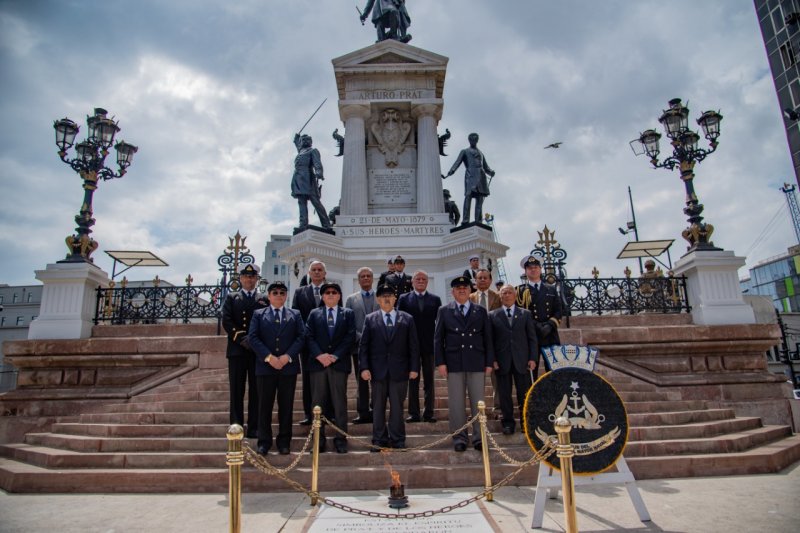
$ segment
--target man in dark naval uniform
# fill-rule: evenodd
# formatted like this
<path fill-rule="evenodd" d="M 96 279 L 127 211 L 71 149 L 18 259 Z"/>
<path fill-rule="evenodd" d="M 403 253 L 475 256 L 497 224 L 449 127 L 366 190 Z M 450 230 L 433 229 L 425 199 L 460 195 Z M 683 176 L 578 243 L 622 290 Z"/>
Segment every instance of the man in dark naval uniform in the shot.
<path fill-rule="evenodd" d="M 402 295 L 412 291 L 412 280 L 410 276 L 404 272 L 406 264 L 404 258 L 398 255 L 394 260 L 394 272 L 386 276 L 385 284 L 390 286 L 394 292 L 397 299 Z"/>
<path fill-rule="evenodd" d="M 484 154 L 476 147 L 480 136 L 476 133 L 470 133 L 468 139 L 470 146 L 460 152 L 445 178 L 453 175 L 461 164 L 465 165 L 464 191 L 465 197 L 462 214 L 463 218 L 461 224 L 463 225 L 469 223 L 472 199 L 475 198 L 475 211 L 473 221 L 480 223 L 483 219 L 482 207 L 484 198 L 490 195 L 487 173 L 492 178 L 496 173 L 489 167 Z"/>
<path fill-rule="evenodd" d="M 554 286 L 544 283 L 542 279 L 542 269 L 541 262 L 535 257 L 530 255 L 522 258 L 521 265 L 525 269 L 526 281 L 516 288 L 516 305 L 529 310 L 533 316 L 536 327 L 539 347 L 542 348 L 560 344 L 558 329 L 563 313 L 561 300 Z"/>
<path fill-rule="evenodd" d="M 411 35 L 407 33 L 411 20 L 405 5 L 405 0 L 368 0 L 367 4 L 361 14 L 360 18 L 363 24 L 372 11 L 372 16 L 371 21 L 375 25 L 377 32 L 378 42 L 388 39 L 393 39 L 405 43 L 411 41 Z"/>
<path fill-rule="evenodd" d="M 255 357 L 247 337 L 247 333 L 254 310 L 268 306 L 264 294 L 257 294 L 256 287 L 259 277 L 259 266 L 252 264 L 247 264 L 239 267 L 241 290 L 228 293 L 222 307 L 222 325 L 228 336 L 226 354 L 228 362 L 230 397 L 230 424 L 237 424 L 244 427 L 244 398 L 246 386 L 248 390 L 248 412 L 246 438 L 255 438 L 258 424 L 258 400 L 255 369 Z"/>
<path fill-rule="evenodd" d="M 324 180 L 320 155 L 318 150 L 312 147 L 312 138 L 308 135 L 301 135 L 296 134 L 294 140 L 298 153 L 294 162 L 294 172 L 291 183 L 291 195 L 298 200 L 300 214 L 299 229 L 302 230 L 308 228 L 308 210 L 307 204 L 310 200 L 323 226 L 326 230 L 332 227 L 326 211 L 320 199 L 321 188 L 318 182 Z"/>

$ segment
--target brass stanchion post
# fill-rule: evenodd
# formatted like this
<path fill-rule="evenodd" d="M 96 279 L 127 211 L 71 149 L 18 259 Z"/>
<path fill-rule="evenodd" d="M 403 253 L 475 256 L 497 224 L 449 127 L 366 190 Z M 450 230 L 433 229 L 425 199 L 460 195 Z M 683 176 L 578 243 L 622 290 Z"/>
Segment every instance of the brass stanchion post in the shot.
<path fill-rule="evenodd" d="M 572 460 L 574 453 L 574 449 L 570 442 L 571 423 L 566 417 L 559 417 L 555 423 L 555 430 L 558 435 L 559 444 L 557 446 L 557 454 L 560 459 L 562 483 L 563 502 L 565 519 L 565 525 L 566 533 L 578 533 L 574 487 Z"/>
<path fill-rule="evenodd" d="M 243 427 L 237 424 L 232 424 L 227 431 L 228 449 L 226 456 L 226 463 L 229 468 L 229 533 L 240 533 L 241 529 L 241 469 L 244 462 L 244 454 L 242 450 L 242 441 L 244 437 L 244 432 Z"/>
<path fill-rule="evenodd" d="M 316 506 L 318 499 L 317 495 L 318 491 L 319 453 L 319 446 L 321 427 L 321 413 L 322 411 L 320 406 L 315 406 L 313 409 L 313 421 L 312 430 L 314 433 L 313 440 L 312 463 L 312 469 L 311 490 L 315 495 L 311 497 L 311 505 Z"/>
<path fill-rule="evenodd" d="M 485 480 L 485 487 L 487 490 L 492 486 L 489 459 L 488 444 L 486 434 L 486 426 L 485 403 L 484 401 L 479 401 L 478 406 L 482 448 L 482 458 L 484 466 Z M 486 497 L 486 501 L 493 501 L 493 492 L 487 492 Z"/>

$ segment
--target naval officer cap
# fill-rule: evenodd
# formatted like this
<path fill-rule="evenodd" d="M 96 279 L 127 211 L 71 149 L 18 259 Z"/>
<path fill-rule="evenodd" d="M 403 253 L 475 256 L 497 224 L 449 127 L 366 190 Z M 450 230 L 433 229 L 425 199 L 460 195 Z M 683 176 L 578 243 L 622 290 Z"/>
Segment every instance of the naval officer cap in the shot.
<path fill-rule="evenodd" d="M 321 285 L 320 289 L 320 293 L 323 294 L 329 289 L 335 290 L 340 296 L 342 293 L 340 286 L 336 283 L 330 282 L 326 282 Z"/>
<path fill-rule="evenodd" d="M 387 261 L 387 264 L 391 265 L 394 264 L 394 256 L 390 257 L 389 257 Z"/>
<path fill-rule="evenodd" d="M 541 263 L 539 259 L 532 255 L 528 255 L 523 257 L 520 264 L 523 269 L 529 266 L 536 265 L 541 266 Z"/>
<path fill-rule="evenodd" d="M 452 280 L 450 284 L 451 288 L 462 287 L 467 287 L 471 286 L 470 279 L 465 276 L 458 276 Z"/>
<path fill-rule="evenodd" d="M 386 284 L 383 284 L 378 287 L 376 291 L 376 296 L 380 297 L 381 296 L 387 294 L 395 295 L 395 293 L 392 287 Z"/>
<path fill-rule="evenodd" d="M 481 257 L 477 254 L 473 254 L 469 256 L 468 260 L 470 261 L 475 260 L 479 260 L 480 258 Z"/>
<path fill-rule="evenodd" d="M 253 264 L 247 264 L 243 265 L 240 265 L 238 271 L 240 275 L 246 275 L 259 276 L 260 269 L 257 265 Z"/>
<path fill-rule="evenodd" d="M 267 292 L 269 293 L 273 291 L 274 290 L 281 290 L 285 292 L 289 291 L 286 285 L 283 281 L 278 280 L 269 284 L 267 288 Z"/>

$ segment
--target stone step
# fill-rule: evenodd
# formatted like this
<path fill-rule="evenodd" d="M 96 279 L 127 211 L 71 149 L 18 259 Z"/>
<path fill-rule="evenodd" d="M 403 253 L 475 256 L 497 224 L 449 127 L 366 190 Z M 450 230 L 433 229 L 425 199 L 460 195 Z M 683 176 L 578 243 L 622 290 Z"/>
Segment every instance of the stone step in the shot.
<path fill-rule="evenodd" d="M 695 438 L 706 438 L 729 433 L 733 433 L 761 427 L 761 419 L 753 416 L 748 418 L 737 418 L 680 425 L 664 426 L 655 426 L 633 427 L 629 428 L 629 441 L 635 441 L 680 439 Z"/>
<path fill-rule="evenodd" d="M 665 411 L 652 413 L 640 413 L 628 414 L 629 427 L 638 427 L 659 426 L 666 425 L 670 426 L 722 420 L 735 418 L 735 413 L 733 409 L 708 409 L 704 410 Z"/>
<path fill-rule="evenodd" d="M 0 487 L 9 492 L 30 493 L 89 493 L 93 492 L 112 493 L 201 493 L 205 492 L 224 493 L 228 490 L 228 468 L 144 469 L 49 469 L 0 457 Z M 395 467 L 407 489 L 427 487 L 432 488 L 472 487 L 483 485 L 483 465 L 479 462 L 454 468 L 447 465 L 431 466 L 421 469 L 412 465 L 399 465 Z M 364 468 L 355 477 L 351 466 L 341 467 L 330 467 L 320 471 L 319 490 L 323 492 L 351 490 L 387 490 L 392 481 L 386 467 Z M 262 473 L 252 468 L 243 469 L 242 486 L 243 493 L 294 490 L 285 481 Z M 534 467 L 526 469 L 512 481 L 510 485 L 529 485 L 535 483 L 538 470 Z M 310 468 L 297 468 L 288 476 L 308 489 L 311 476 Z M 492 470 L 492 480 L 499 480 L 518 469 L 510 465 L 500 465 Z"/>
<path fill-rule="evenodd" d="M 725 453 L 733 453 L 745 451 L 761 445 L 781 439 L 791 435 L 790 427 L 784 426 L 764 426 L 734 433 L 730 433 L 713 437 L 705 438 L 635 441 L 629 441 L 624 452 L 626 457 L 661 456 Z"/>
<path fill-rule="evenodd" d="M 707 403 L 702 400 L 681 400 L 677 401 L 633 401 L 625 403 L 625 408 L 628 414 L 656 413 L 678 411 L 687 411 L 702 410 L 706 408 Z"/>
<path fill-rule="evenodd" d="M 215 412 L 177 412 L 103 413 L 86 413 L 80 415 L 80 423 L 112 424 L 116 423 L 133 424 L 229 424 L 229 414 L 227 410 Z"/>

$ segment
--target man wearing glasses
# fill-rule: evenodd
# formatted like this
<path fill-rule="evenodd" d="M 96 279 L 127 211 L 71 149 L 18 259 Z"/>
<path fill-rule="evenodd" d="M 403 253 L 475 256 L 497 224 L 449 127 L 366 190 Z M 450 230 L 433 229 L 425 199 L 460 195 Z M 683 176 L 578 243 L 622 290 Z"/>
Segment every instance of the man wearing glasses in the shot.
<path fill-rule="evenodd" d="M 277 395 L 279 429 L 276 442 L 280 455 L 289 455 L 292 435 L 292 420 L 294 397 L 298 374 L 300 370 L 300 355 L 304 342 L 305 328 L 300 312 L 286 307 L 287 287 L 282 281 L 276 281 L 269 285 L 267 291 L 269 307 L 260 309 L 254 313 L 247 337 L 255 354 L 259 401 L 258 440 L 258 453 L 266 456 L 273 443 L 271 423 L 274 403 Z"/>
<path fill-rule="evenodd" d="M 337 426 L 346 434 L 348 421 L 347 414 L 347 382 L 351 369 L 351 350 L 356 338 L 356 328 L 354 311 L 341 307 L 341 289 L 338 284 L 326 282 L 321 287 L 323 305 L 311 311 L 306 326 L 307 347 L 309 356 L 307 369 L 310 373 L 311 395 L 312 405 L 323 407 L 323 412 L 333 411 Z M 337 432 L 334 438 L 336 453 L 347 453 L 347 441 L 345 436 Z M 321 427 L 319 451 L 326 451 L 325 425 Z M 332 405 L 325 409 L 329 398 Z"/>

